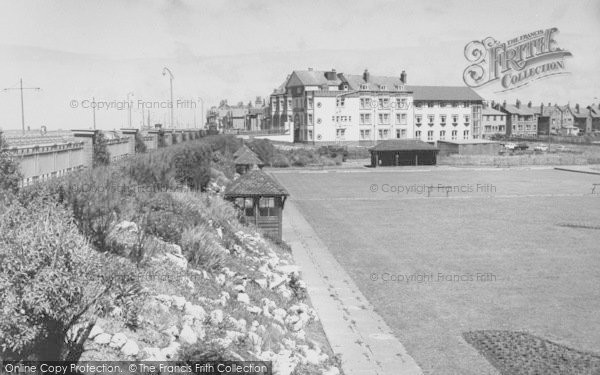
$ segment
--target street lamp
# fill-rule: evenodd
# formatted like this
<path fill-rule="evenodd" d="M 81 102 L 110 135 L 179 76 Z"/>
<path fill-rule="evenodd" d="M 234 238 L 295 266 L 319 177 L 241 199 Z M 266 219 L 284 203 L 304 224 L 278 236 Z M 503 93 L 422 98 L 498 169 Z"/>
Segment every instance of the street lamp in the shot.
<path fill-rule="evenodd" d="M 132 110 L 130 100 L 129 101 L 130 96 L 134 96 L 134 93 L 132 92 L 128 92 L 126 98 L 127 96 L 126 102 L 127 100 L 129 120 L 128 122 L 129 128 L 132 128 Z"/>
<path fill-rule="evenodd" d="M 204 127 L 204 102 L 203 98 L 199 97 L 198 98 L 201 103 L 201 127 Z"/>
<path fill-rule="evenodd" d="M 167 76 L 167 72 L 169 74 L 170 84 L 170 111 L 171 109 L 170 117 L 171 121 L 170 122 L 171 128 L 173 128 L 174 109 L 173 98 L 173 81 L 174 77 L 171 71 L 171 70 L 166 67 L 164 67 L 162 72 L 163 76 Z"/>

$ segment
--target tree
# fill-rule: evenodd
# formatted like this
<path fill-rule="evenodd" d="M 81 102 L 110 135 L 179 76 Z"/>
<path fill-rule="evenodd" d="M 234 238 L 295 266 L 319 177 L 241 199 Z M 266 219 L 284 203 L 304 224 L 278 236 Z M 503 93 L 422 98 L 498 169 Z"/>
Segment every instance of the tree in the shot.
<path fill-rule="evenodd" d="M 147 151 L 147 147 L 141 134 L 142 133 L 136 132 L 135 137 L 135 152 L 138 153 L 144 153 Z"/>
<path fill-rule="evenodd" d="M 20 182 L 22 178 L 22 174 L 20 172 L 18 162 L 13 159 L 7 150 L 8 144 L 2 136 L 0 136 L 0 195 L 5 195 L 2 193 L 15 193 L 18 191 Z"/>
<path fill-rule="evenodd" d="M 103 132 L 98 132 L 94 139 L 93 156 L 93 166 L 95 167 L 103 165 L 106 165 L 110 164 L 110 154 L 107 147 L 107 140 Z"/>

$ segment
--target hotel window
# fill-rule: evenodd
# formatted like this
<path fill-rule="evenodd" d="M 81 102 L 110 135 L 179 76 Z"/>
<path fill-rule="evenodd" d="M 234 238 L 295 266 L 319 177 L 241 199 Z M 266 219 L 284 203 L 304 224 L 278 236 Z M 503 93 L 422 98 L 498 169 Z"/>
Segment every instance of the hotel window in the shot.
<path fill-rule="evenodd" d="M 434 133 L 434 131 L 433 130 L 429 130 L 427 133 L 427 140 L 429 141 L 433 141 Z"/>
<path fill-rule="evenodd" d="M 458 132 L 457 130 L 452 130 L 451 137 L 452 140 L 457 140 L 457 136 Z"/>
<path fill-rule="evenodd" d="M 452 107 L 456 108 L 457 106 L 458 108 L 458 102 L 454 101 L 452 103 Z"/>
<path fill-rule="evenodd" d="M 313 98 L 307 98 L 307 107 L 310 109 L 314 108 L 313 107 Z"/>
<path fill-rule="evenodd" d="M 382 125 L 389 125 L 390 121 L 390 114 L 388 113 L 380 113 L 379 116 L 379 124 Z"/>
<path fill-rule="evenodd" d="M 422 123 L 422 116 L 420 115 L 416 115 L 416 122 L 417 126 L 420 126 Z"/>
<path fill-rule="evenodd" d="M 407 122 L 407 115 L 404 113 L 400 114 L 396 114 L 396 123 L 398 124 L 405 125 Z"/>
<path fill-rule="evenodd" d="M 390 98 L 379 98 L 379 109 L 389 109 Z"/>
<path fill-rule="evenodd" d="M 371 98 L 360 98 L 360 109 L 371 109 Z"/>
<path fill-rule="evenodd" d="M 458 122 L 458 115 L 452 115 L 452 121 L 453 125 L 455 125 L 456 126 Z"/>
<path fill-rule="evenodd" d="M 400 129 L 401 131 L 401 138 L 406 138 L 406 131 L 407 133 L 406 129 Z"/>
<path fill-rule="evenodd" d="M 308 130 L 308 140 L 313 140 L 313 132 L 312 130 Z"/>
<path fill-rule="evenodd" d="M 434 106 L 434 102 L 430 101 L 427 102 L 427 107 L 429 108 L 433 108 Z"/>
<path fill-rule="evenodd" d="M 371 124 L 371 114 L 369 113 L 365 113 L 367 114 L 360 114 L 360 124 Z"/>
<path fill-rule="evenodd" d="M 468 125 L 470 121 L 470 116 L 468 115 L 464 115 L 465 126 L 466 125 Z"/>
<path fill-rule="evenodd" d="M 419 109 L 423 108 L 422 107 L 422 102 L 414 102 L 415 107 Z"/>
<path fill-rule="evenodd" d="M 308 121 L 308 125 L 313 125 L 313 115 L 309 113 L 307 117 Z"/>
<path fill-rule="evenodd" d="M 408 109 L 407 100 L 406 98 L 399 98 L 395 101 L 397 101 L 397 109 Z"/>
<path fill-rule="evenodd" d="M 368 90 L 368 85 L 366 84 L 361 84 L 360 86 L 360 90 Z"/>
<path fill-rule="evenodd" d="M 345 135 L 345 129 L 337 129 L 336 132 L 336 136 L 339 138 L 343 138 Z"/>
<path fill-rule="evenodd" d="M 397 139 L 401 138 L 401 129 L 396 129 L 396 138 L 399 138 Z"/>
<path fill-rule="evenodd" d="M 339 97 L 337 98 L 336 99 L 336 107 L 344 107 L 345 105 L 345 98 L 343 97 Z"/>
<path fill-rule="evenodd" d="M 288 115 L 288 122 L 292 122 L 292 115 Z"/>
<path fill-rule="evenodd" d="M 428 123 L 430 126 L 434 126 L 433 125 L 435 117 L 434 115 L 428 115 Z"/>
<path fill-rule="evenodd" d="M 446 131 L 445 130 L 441 130 L 440 133 L 440 140 L 445 140 Z"/>
<path fill-rule="evenodd" d="M 370 130 L 360 130 L 360 136 L 361 140 L 363 140 L 370 139 Z"/>
<path fill-rule="evenodd" d="M 418 130 L 416 131 L 415 132 L 415 138 L 419 139 L 421 136 L 421 132 L 422 131 Z"/>
<path fill-rule="evenodd" d="M 465 140 L 469 138 L 469 130 L 464 130 L 463 135 L 463 139 L 465 139 Z"/>
<path fill-rule="evenodd" d="M 496 115 L 493 116 L 493 121 L 496 121 Z"/>
<path fill-rule="evenodd" d="M 335 122 L 335 116 L 332 116 L 332 122 Z"/>
<path fill-rule="evenodd" d="M 446 124 L 446 115 L 440 115 L 440 119 L 441 123 L 442 126 Z"/>
<path fill-rule="evenodd" d="M 292 106 L 292 101 L 293 100 L 289 99 L 288 98 L 287 103 L 288 108 L 291 108 Z"/>
<path fill-rule="evenodd" d="M 382 139 L 388 139 L 389 137 L 389 130 L 387 129 L 379 129 L 379 138 Z"/>

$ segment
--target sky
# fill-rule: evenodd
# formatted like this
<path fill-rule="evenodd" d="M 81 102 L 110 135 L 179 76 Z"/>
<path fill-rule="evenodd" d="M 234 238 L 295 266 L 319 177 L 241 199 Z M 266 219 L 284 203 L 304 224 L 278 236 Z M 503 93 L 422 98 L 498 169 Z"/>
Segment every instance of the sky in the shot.
<path fill-rule="evenodd" d="M 556 27 L 560 31 L 556 38 L 559 46 L 574 55 L 566 61 L 566 69 L 570 74 L 537 81 L 521 89 L 496 94 L 498 86 L 475 89 L 486 99 L 540 103 L 585 104 L 600 102 L 600 37 L 600 0 L 550 0 L 462 1 L 452 0 L 418 1 L 359 0 L 281 1 L 263 0 L 101 0 L 12 0 L 0 0 L 0 89 L 18 87 L 21 77 L 24 86 L 42 89 L 24 91 L 25 124 L 33 129 L 43 125 L 50 129 L 87 129 L 93 125 L 92 98 L 107 108 L 98 108 L 95 113 L 97 128 L 116 129 L 129 126 L 129 110 L 122 105 L 130 94 L 132 126 L 137 126 L 150 115 L 151 123 L 169 123 L 169 77 L 162 74 L 164 66 L 173 73 L 174 101 L 181 100 L 174 111 L 175 121 L 183 127 L 201 123 L 202 112 L 225 98 L 230 103 L 254 101 L 256 96 L 267 97 L 293 70 L 316 69 L 361 74 L 367 67 L 372 74 L 394 76 L 405 70 L 411 85 L 464 85 L 462 74 L 469 64 L 464 55 L 466 43 L 490 37 L 504 41 L 541 29 Z M 0 130 L 18 129 L 22 125 L 19 90 L 0 90 Z"/>

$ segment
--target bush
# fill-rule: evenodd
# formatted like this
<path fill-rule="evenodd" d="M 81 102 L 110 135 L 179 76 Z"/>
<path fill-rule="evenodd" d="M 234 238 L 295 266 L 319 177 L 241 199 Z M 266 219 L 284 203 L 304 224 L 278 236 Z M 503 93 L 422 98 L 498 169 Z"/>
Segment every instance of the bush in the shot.
<path fill-rule="evenodd" d="M 274 167 L 284 167 L 282 168 L 290 167 L 291 164 L 289 160 L 285 155 L 277 153 L 274 157 L 271 164 Z"/>
<path fill-rule="evenodd" d="M 242 146 L 241 140 L 236 137 L 232 135 L 210 135 L 202 139 L 203 141 L 210 145 L 214 153 L 217 151 L 226 156 L 230 156 L 238 150 Z"/>
<path fill-rule="evenodd" d="M 94 139 L 93 158 L 93 165 L 94 167 L 106 165 L 110 164 L 110 154 L 107 148 L 107 140 L 105 136 L 102 132 L 98 132 Z"/>
<path fill-rule="evenodd" d="M 0 357 L 6 360 L 77 360 L 83 351 L 82 346 L 91 328 L 89 323 L 75 336 L 68 336 L 68 331 L 83 318 L 86 313 L 93 310 L 99 300 L 112 286 L 111 276 L 101 281 L 96 270 L 105 262 L 105 257 L 93 251 L 79 233 L 68 212 L 62 207 L 52 203 L 36 201 L 26 208 L 17 203 L 0 208 L 3 213 L 0 217 L 0 320 Z"/>
<path fill-rule="evenodd" d="M 180 243 L 182 233 L 188 225 L 193 225 L 193 222 L 190 223 L 183 206 L 173 199 L 169 193 L 159 193 L 139 201 L 138 209 L 143 211 L 148 215 L 144 221 L 142 230 L 149 234 L 160 238 L 167 242 L 176 243 Z"/>
<path fill-rule="evenodd" d="M 275 149 L 273 145 L 269 140 L 263 139 L 258 139 L 248 143 L 248 147 L 254 152 L 255 152 L 260 159 L 266 164 L 271 165 L 275 153 Z"/>

